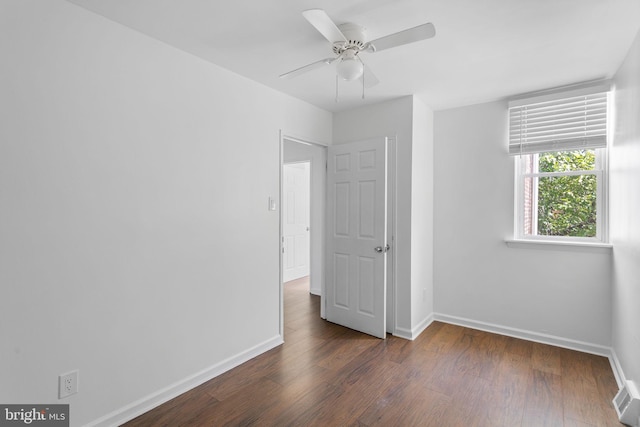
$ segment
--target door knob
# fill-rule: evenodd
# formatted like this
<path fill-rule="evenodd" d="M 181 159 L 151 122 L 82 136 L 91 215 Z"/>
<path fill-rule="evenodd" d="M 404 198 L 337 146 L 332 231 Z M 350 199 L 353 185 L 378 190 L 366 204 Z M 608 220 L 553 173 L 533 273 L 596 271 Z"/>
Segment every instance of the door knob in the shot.
<path fill-rule="evenodd" d="M 379 246 L 375 247 L 374 250 L 379 253 L 387 252 L 390 248 L 390 247 L 388 243 L 385 247 Z"/>

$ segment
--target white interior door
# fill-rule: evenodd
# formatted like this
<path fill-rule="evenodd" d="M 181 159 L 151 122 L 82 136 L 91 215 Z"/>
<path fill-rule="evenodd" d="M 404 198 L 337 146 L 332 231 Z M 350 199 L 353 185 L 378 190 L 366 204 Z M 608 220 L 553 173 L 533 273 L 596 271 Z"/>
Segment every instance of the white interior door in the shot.
<path fill-rule="evenodd" d="M 376 139 L 328 147 L 327 184 L 327 265 L 325 307 L 327 320 L 381 338 L 386 338 L 386 272 L 387 244 L 387 139 Z"/>
<path fill-rule="evenodd" d="M 283 168 L 284 195 L 283 200 L 283 281 L 285 282 L 310 275 L 310 241 L 309 237 L 310 213 L 309 209 L 310 201 L 310 162 L 302 162 L 301 163 L 285 164 Z"/>

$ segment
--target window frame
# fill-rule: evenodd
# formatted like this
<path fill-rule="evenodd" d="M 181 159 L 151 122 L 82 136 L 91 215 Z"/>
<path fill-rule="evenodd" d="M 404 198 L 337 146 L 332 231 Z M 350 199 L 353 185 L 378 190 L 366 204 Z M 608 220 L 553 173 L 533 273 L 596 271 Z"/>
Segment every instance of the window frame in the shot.
<path fill-rule="evenodd" d="M 608 153 L 614 120 L 614 93 L 611 81 L 600 79 L 513 96 L 508 101 L 509 114 L 508 123 L 508 154 L 514 158 L 514 210 L 513 239 L 507 239 L 509 246 L 520 247 L 519 243 L 551 248 L 569 247 L 596 248 L 611 248 L 609 241 L 609 176 Z M 596 151 L 596 163 L 594 171 L 573 171 L 569 173 L 559 172 L 558 176 L 593 174 L 597 176 L 596 199 L 596 210 L 597 220 L 595 237 L 554 236 L 524 234 L 524 189 L 525 179 L 522 175 L 523 156 L 549 152 L 573 151 L 581 149 L 592 149 Z M 585 107 L 584 120 L 571 113 L 578 121 L 572 119 L 565 121 L 561 116 L 569 107 L 572 112 L 576 111 L 573 107 L 575 97 L 584 97 Z M 551 130 L 548 124 L 556 120 L 560 131 L 557 136 L 548 132 L 544 138 L 545 129 L 538 127 L 541 123 L 540 114 L 543 110 L 551 114 L 542 119 L 548 122 L 541 124 Z M 597 110 L 597 106 L 599 94 L 604 94 L 606 102 L 605 112 L 606 118 L 604 128 L 599 123 L 596 115 L 602 115 L 602 110 Z M 575 131 L 583 127 L 583 138 Z M 555 111 L 546 107 L 557 107 Z M 539 175 L 534 181 L 537 185 Z"/>
<path fill-rule="evenodd" d="M 557 172 L 525 172 L 525 162 L 528 156 L 533 156 L 534 165 L 540 153 L 536 153 L 514 156 L 515 168 L 515 204 L 514 239 L 525 241 L 581 243 L 608 244 L 608 161 L 607 148 L 595 148 L 596 163 L 593 170 L 584 170 Z M 596 188 L 596 237 L 564 236 L 553 236 L 533 234 L 525 234 L 525 180 L 529 177 L 534 178 L 534 187 L 537 194 L 537 187 L 538 179 L 542 177 L 567 176 L 579 176 L 582 175 L 595 175 L 597 183 Z M 532 218 L 532 222 L 537 228 L 537 206 L 534 206 L 535 218 Z M 572 150 L 557 150 L 561 151 L 574 151 Z M 534 203 L 538 202 L 536 196 Z"/>

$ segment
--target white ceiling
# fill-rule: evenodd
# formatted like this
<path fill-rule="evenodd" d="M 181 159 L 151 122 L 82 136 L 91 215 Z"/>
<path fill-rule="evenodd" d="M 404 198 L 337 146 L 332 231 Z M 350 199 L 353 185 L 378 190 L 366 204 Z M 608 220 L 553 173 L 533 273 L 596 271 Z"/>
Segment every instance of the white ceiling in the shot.
<path fill-rule="evenodd" d="M 408 94 L 419 94 L 434 110 L 494 100 L 517 94 L 596 79 L 612 77 L 624 58 L 640 26 L 640 0 L 276 0 L 68 0 L 73 3 L 256 81 L 330 111 L 338 111 Z M 330 45 L 300 14 L 309 8 L 323 8 L 336 23 L 353 22 L 367 27 L 370 40 L 427 22 L 432 22 L 436 28 L 435 38 L 376 53 L 361 53 L 362 57 L 381 82 L 367 91 L 363 99 L 359 82 L 340 82 L 340 102 L 335 102 L 336 85 L 334 63 L 290 80 L 278 78 L 280 74 L 332 55 Z"/>

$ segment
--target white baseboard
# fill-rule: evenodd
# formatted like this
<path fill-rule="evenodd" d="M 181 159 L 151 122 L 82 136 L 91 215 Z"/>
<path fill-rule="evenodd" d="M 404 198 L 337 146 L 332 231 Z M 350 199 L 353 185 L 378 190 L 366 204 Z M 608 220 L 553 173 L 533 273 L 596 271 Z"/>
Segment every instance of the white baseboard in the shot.
<path fill-rule="evenodd" d="M 409 340 L 413 340 L 414 338 L 412 333 L 411 330 L 406 329 L 404 328 L 396 327 L 393 333 L 393 336 L 406 339 Z"/>
<path fill-rule="evenodd" d="M 176 397 L 233 368 L 283 343 L 282 336 L 278 335 L 241 353 L 240 353 L 184 379 L 117 410 L 87 424 L 87 426 L 104 427 L 118 426 Z"/>
<path fill-rule="evenodd" d="M 437 313 L 434 316 L 434 320 L 484 331 L 540 343 L 546 344 L 606 357 L 610 357 L 613 350 L 609 347 L 550 335 L 499 325 Z"/>
<path fill-rule="evenodd" d="M 622 369 L 620 362 L 614 349 L 611 349 L 611 354 L 609 358 L 616 381 L 619 388 L 622 388 L 627 380 Z"/>
<path fill-rule="evenodd" d="M 404 339 L 413 340 L 419 336 L 434 320 L 433 314 L 430 314 L 427 318 L 423 319 L 424 320 L 410 330 L 404 328 L 396 327 L 393 335 Z"/>
<path fill-rule="evenodd" d="M 619 360 L 614 349 L 610 347 L 544 334 L 498 325 L 458 317 L 435 313 L 433 320 L 471 328 L 535 342 L 566 348 L 609 358 L 608 359 L 618 387 L 621 388 L 625 384 L 626 378 Z"/>
<path fill-rule="evenodd" d="M 321 296 L 321 290 L 319 289 L 311 288 L 310 291 L 311 294 L 317 296 Z"/>
<path fill-rule="evenodd" d="M 278 335 L 256 346 L 223 361 L 117 410 L 87 424 L 87 426 L 96 427 L 118 426 L 156 407 L 253 358 L 284 343 L 282 337 Z M 397 328 L 392 335 L 414 341 L 434 320 L 442 322 L 512 337 L 570 349 L 606 357 L 609 359 L 617 383 L 620 388 L 626 379 L 616 353 L 612 348 L 564 338 L 463 318 L 436 313 L 430 315 L 412 329 Z"/>

